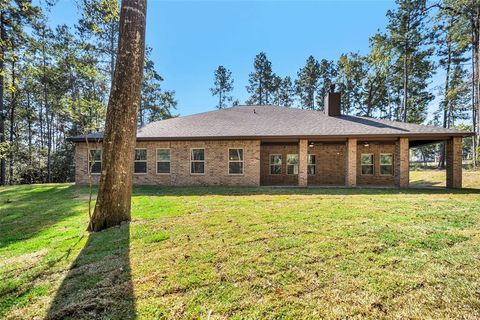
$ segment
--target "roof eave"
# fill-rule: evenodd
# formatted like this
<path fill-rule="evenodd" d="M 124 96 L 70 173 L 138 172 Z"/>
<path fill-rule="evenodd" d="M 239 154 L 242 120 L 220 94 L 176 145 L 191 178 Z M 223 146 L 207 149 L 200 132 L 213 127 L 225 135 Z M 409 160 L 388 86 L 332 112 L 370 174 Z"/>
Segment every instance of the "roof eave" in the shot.
<path fill-rule="evenodd" d="M 404 137 L 412 139 L 421 139 L 434 138 L 438 140 L 448 139 L 450 137 L 470 137 L 475 134 L 472 132 L 448 132 L 444 133 L 420 133 L 396 134 L 392 133 L 386 134 L 356 134 L 334 135 L 270 135 L 254 136 L 250 135 L 242 136 L 185 136 L 176 137 L 172 136 L 168 137 L 137 137 L 136 141 L 168 141 L 179 140 L 183 141 L 188 140 L 252 140 L 275 139 L 309 139 L 313 140 L 318 139 L 345 139 L 349 138 L 366 139 L 397 138 Z M 104 137 L 71 137 L 66 140 L 68 141 L 73 142 L 101 142 Z"/>

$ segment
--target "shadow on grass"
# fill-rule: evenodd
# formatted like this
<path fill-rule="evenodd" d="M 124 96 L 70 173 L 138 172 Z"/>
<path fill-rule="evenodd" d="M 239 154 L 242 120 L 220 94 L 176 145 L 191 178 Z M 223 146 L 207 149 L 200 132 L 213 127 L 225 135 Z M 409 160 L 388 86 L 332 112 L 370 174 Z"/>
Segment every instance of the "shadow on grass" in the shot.
<path fill-rule="evenodd" d="M 429 188 L 433 187 L 438 188 L 444 188 L 446 187 L 442 186 L 442 183 L 437 181 L 433 181 L 422 179 L 421 180 L 417 180 L 413 182 L 410 183 L 410 187 L 417 188 L 423 188 L 427 187 Z"/>
<path fill-rule="evenodd" d="M 79 203 L 74 200 L 75 194 L 73 185 L 32 185 L 5 189 L 0 192 L 0 249 L 13 243 L 29 239 L 53 225 L 78 213 L 73 210 Z"/>
<path fill-rule="evenodd" d="M 297 187 L 206 187 L 202 186 L 196 187 L 174 187 L 152 186 L 138 186 L 134 187 L 134 196 L 154 196 L 159 195 L 182 196 L 207 196 L 211 195 L 230 196 L 269 195 L 377 195 L 414 194 L 480 194 L 480 189 L 447 189 L 443 187 L 428 186 L 426 187 L 412 185 L 409 189 L 405 189 L 378 187 L 353 188 L 337 187 L 309 187 L 305 188 Z"/>
<path fill-rule="evenodd" d="M 56 293 L 47 315 L 46 319 L 135 319 L 135 309 L 129 257 L 129 224 L 123 224 L 122 226 L 111 228 L 102 232 L 90 234 L 86 244 L 71 266 L 69 271 Z"/>

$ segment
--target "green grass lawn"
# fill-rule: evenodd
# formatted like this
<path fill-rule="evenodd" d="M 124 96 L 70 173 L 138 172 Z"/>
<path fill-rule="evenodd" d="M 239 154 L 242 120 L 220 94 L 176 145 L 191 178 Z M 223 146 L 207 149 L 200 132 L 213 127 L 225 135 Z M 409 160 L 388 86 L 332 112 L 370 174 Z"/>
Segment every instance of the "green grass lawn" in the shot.
<path fill-rule="evenodd" d="M 170 188 L 148 187 L 135 188 L 131 223 L 94 234 L 86 233 L 88 188 L 66 184 L 7 187 L 0 189 L 0 318 L 15 319 L 77 319 L 86 318 L 127 319 L 131 318 L 190 319 L 261 319 L 338 318 L 452 318 L 475 319 L 480 317 L 480 190 L 409 189 L 233 188 Z M 418 181 L 433 181 L 435 173 L 425 172 L 414 177 Z M 472 187 L 480 188 L 480 173 L 472 173 Z"/>

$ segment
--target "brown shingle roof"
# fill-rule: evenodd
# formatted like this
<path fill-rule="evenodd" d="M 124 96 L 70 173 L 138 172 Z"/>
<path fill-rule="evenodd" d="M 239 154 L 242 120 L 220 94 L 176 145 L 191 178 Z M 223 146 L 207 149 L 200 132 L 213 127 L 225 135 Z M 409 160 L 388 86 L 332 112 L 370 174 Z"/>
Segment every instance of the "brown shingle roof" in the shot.
<path fill-rule="evenodd" d="M 470 133 L 438 127 L 405 123 L 371 118 L 345 115 L 336 117 L 329 117 L 320 111 L 316 111 L 273 106 L 240 106 L 149 123 L 143 127 L 138 129 L 137 140 L 207 139 L 258 138 L 266 138 L 289 137 L 293 138 L 304 137 L 335 137 L 414 136 L 418 137 L 425 136 L 470 136 Z M 71 139 L 73 141 L 85 140 L 85 136 L 78 136 Z M 101 134 L 96 133 L 88 137 L 92 139 L 101 138 Z"/>

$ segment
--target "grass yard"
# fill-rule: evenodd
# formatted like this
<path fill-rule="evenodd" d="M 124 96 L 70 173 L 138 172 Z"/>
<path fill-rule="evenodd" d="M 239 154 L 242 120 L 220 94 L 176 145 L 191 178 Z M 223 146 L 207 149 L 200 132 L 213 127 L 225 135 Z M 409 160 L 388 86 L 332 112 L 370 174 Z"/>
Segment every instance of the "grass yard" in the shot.
<path fill-rule="evenodd" d="M 128 319 L 136 317 L 146 319 L 226 319 L 371 318 L 443 318 L 480 319 L 480 190 L 411 189 L 407 190 L 386 189 L 208 188 L 170 188 L 148 187 L 134 188 L 132 223 L 93 234 L 86 233 L 88 188 L 63 184 L 7 187 L 0 190 L 0 318 L 15 319 L 78 319 L 85 318 Z M 414 173 L 411 178 L 416 181 L 438 181 L 433 172 Z M 480 188 L 480 173 L 474 171 L 468 186 Z"/>

